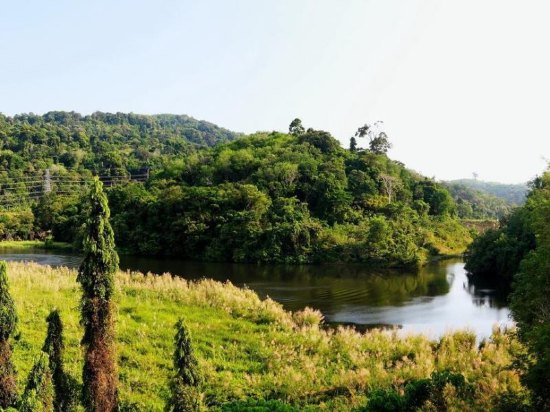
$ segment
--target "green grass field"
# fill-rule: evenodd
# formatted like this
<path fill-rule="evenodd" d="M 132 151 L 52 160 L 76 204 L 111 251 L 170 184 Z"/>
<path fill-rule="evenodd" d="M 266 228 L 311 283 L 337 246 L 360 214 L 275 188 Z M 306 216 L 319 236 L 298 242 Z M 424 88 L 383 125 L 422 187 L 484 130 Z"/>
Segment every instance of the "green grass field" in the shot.
<path fill-rule="evenodd" d="M 321 315 L 313 309 L 291 314 L 271 300 L 262 300 L 252 291 L 209 280 L 191 282 L 166 275 L 159 277 L 120 272 L 117 276 L 117 343 L 121 401 L 138 405 L 140 411 L 162 411 L 167 394 L 167 382 L 171 372 L 174 326 L 179 317 L 183 317 L 191 330 L 200 364 L 206 379 L 205 401 L 212 408 L 232 400 L 251 398 L 278 399 L 291 403 L 301 410 L 347 411 L 365 404 L 372 390 L 389 387 L 402 388 L 408 379 L 428 377 L 435 370 L 450 369 L 461 373 L 475 386 L 474 400 L 480 409 L 491 410 L 503 393 L 522 391 L 517 372 L 510 367 L 513 353 L 522 350 L 510 334 L 495 332 L 492 339 L 479 347 L 474 336 L 467 332 L 458 332 L 434 342 L 420 335 L 400 337 L 397 333 L 375 331 L 362 335 L 350 329 L 326 330 L 320 326 Z M 81 381 L 82 352 L 80 346 L 79 305 L 80 291 L 75 271 L 64 268 L 56 269 L 29 263 L 8 263 L 8 273 L 11 293 L 16 302 L 19 318 L 19 331 L 14 343 L 14 357 L 21 389 L 33 363 L 40 351 L 46 331 L 45 319 L 51 309 L 59 308 L 65 327 L 67 371 Z"/>

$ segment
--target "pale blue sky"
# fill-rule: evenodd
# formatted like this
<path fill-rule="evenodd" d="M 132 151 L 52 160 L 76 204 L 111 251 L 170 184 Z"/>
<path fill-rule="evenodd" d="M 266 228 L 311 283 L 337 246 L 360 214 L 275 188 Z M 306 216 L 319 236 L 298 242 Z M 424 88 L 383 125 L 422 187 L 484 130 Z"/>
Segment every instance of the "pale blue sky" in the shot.
<path fill-rule="evenodd" d="M 10 115 L 25 112 L 43 113 L 52 110 L 74 110 L 86 114 L 97 110 L 143 113 L 184 113 L 237 131 L 286 130 L 293 117 L 301 117 L 306 126 L 330 131 L 347 146 L 348 139 L 362 123 L 382 120 L 394 146 L 390 155 L 422 173 L 441 179 L 468 177 L 476 170 L 483 179 L 510 182 L 525 181 L 543 170 L 550 155 L 550 50 L 547 43 L 550 38 L 550 1 L 459 0 L 318 0 L 74 1 L 19 1 L 2 2 L 0 33 L 0 112 Z"/>

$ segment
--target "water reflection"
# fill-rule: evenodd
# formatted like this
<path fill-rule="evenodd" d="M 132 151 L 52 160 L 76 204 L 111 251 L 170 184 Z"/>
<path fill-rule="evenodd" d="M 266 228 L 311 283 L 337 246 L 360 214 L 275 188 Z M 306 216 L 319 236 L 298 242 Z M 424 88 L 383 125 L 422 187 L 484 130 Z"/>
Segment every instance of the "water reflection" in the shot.
<path fill-rule="evenodd" d="M 498 293 L 488 285 L 475 284 L 467 278 L 462 261 L 436 262 L 425 267 L 418 273 L 372 270 L 358 264 L 306 265 L 302 266 L 205 263 L 183 261 L 172 259 L 157 259 L 121 256 L 121 268 L 154 273 L 170 273 L 190 279 L 211 278 L 222 281 L 228 280 L 239 286 L 246 286 L 254 290 L 262 297 L 268 296 L 282 303 L 288 310 L 298 310 L 308 306 L 321 310 L 328 323 L 357 325 L 358 329 L 386 326 L 397 327 L 406 332 L 411 331 L 439 335 L 447 330 L 468 327 L 483 337 L 489 335 L 494 324 L 510 324 L 509 313 Z M 80 256 L 34 251 L 11 252 L 5 255 L 0 251 L 3 260 L 30 260 L 47 265 L 76 267 L 80 262 Z"/>

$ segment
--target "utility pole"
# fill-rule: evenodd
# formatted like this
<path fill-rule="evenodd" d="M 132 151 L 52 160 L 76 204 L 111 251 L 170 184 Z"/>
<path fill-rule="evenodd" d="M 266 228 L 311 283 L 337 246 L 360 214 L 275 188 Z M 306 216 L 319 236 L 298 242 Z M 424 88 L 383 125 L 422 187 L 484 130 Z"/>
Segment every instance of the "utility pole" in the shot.
<path fill-rule="evenodd" d="M 45 171 L 43 187 L 43 192 L 46 193 L 50 193 L 51 191 L 51 177 L 50 170 L 48 167 Z"/>

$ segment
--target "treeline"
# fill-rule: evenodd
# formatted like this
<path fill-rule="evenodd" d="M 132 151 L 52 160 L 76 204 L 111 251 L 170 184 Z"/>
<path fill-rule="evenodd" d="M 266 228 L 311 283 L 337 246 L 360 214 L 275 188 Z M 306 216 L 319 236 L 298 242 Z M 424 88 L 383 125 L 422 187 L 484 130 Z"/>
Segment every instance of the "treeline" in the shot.
<path fill-rule="evenodd" d="M 385 153 L 370 149 L 349 151 L 341 148 L 337 140 L 325 131 L 308 130 L 291 133 L 260 133 L 176 159 L 165 161 L 162 169 L 155 170 L 147 184 L 131 184 L 111 188 L 108 192 L 118 245 L 130 252 L 146 255 L 164 255 L 217 261 L 302 263 L 328 261 L 354 261 L 386 266 L 414 266 L 423 263 L 430 254 L 460 253 L 470 240 L 469 232 L 458 223 L 456 206 L 448 191 L 442 186 L 407 169 L 403 165 L 388 158 Z M 33 209 L 40 227 L 51 230 L 57 240 L 69 241 L 77 237 L 78 217 L 81 213 L 78 197 L 60 199 L 53 196 L 43 198 Z"/>
<path fill-rule="evenodd" d="M 48 324 L 47 335 L 41 352 L 28 377 L 24 392 L 20 395 L 17 388 L 17 373 L 12 360 L 12 340 L 17 329 L 18 318 L 9 288 L 5 262 L 0 261 L 0 305 L 2 309 L 0 319 L 0 411 L 38 412 L 71 412 L 83 409 L 88 412 L 136 411 L 133 406 L 118 403 L 118 376 L 115 346 L 115 306 L 113 295 L 119 259 L 115 249 L 113 230 L 109 222 L 110 212 L 101 182 L 95 180 L 87 197 L 88 211 L 83 242 L 84 258 L 79 268 L 77 279 L 82 288 L 81 309 L 81 322 L 84 332 L 81 342 L 84 354 L 84 363 L 82 373 L 82 385 L 64 370 L 64 347 L 63 324 L 58 310 L 52 311 L 46 319 Z M 171 396 L 166 405 L 166 410 L 172 412 L 203 411 L 201 392 L 202 378 L 188 332 L 182 320 L 176 324 L 174 359 L 174 373 L 170 383 Z"/>
<path fill-rule="evenodd" d="M 164 114 L 158 115 L 145 115 L 97 112 L 86 116 L 73 112 L 50 112 L 43 115 L 25 114 L 8 117 L 0 114 L 0 178 L 28 176 L 34 173 L 42 173 L 44 169 L 57 164 L 60 171 L 80 173 L 89 172 L 122 175 L 148 167 L 159 167 L 163 160 L 172 157 L 178 157 L 200 148 L 235 139 L 237 134 L 208 122 L 200 121 L 188 116 Z"/>
<path fill-rule="evenodd" d="M 531 190 L 524 205 L 507 218 L 503 220 L 499 229 L 489 231 L 474 241 L 469 249 L 466 267 L 474 277 L 496 279 L 506 285 L 511 285 L 510 306 L 519 331 L 519 336 L 529 350 L 529 355 L 519 360 L 528 366 L 523 380 L 532 391 L 535 410 L 550 410 L 550 332 L 550 250 L 550 170 L 531 182 Z"/>
<path fill-rule="evenodd" d="M 500 219 L 510 214 L 515 205 L 501 197 L 476 189 L 464 184 L 449 182 L 442 182 L 449 191 L 456 203 L 458 216 L 462 219 Z"/>
<path fill-rule="evenodd" d="M 513 205 L 516 206 L 523 204 L 529 189 L 527 184 L 509 184 L 493 182 L 489 182 L 476 179 L 457 179 L 459 180 L 448 181 L 447 183 L 452 185 L 456 184 L 462 186 L 500 198 Z"/>
<path fill-rule="evenodd" d="M 343 149 L 337 140 L 324 131 L 303 128 L 297 118 L 292 124 L 289 133 L 259 133 L 209 148 L 160 157 L 158 166 L 151 170 L 150 178 L 145 184 L 135 183 L 110 187 L 108 191 L 118 246 L 129 253 L 220 261 L 302 263 L 336 261 L 361 262 L 383 266 L 419 266 L 431 255 L 461 253 L 471 239 L 470 234 L 457 220 L 457 206 L 445 186 L 407 169 L 402 163 L 387 158 L 386 152 L 390 145 L 386 134 L 376 132 L 368 125 L 359 128 L 356 139 L 369 139 L 368 149 Z M 85 213 L 78 192 L 70 196 L 59 196 L 53 192 L 29 203 L 31 210 L 11 211 L 10 222 L 21 221 L 10 233 L 6 222 L 4 236 L 20 237 L 52 234 L 56 240 L 73 242 L 78 239 Z"/>

